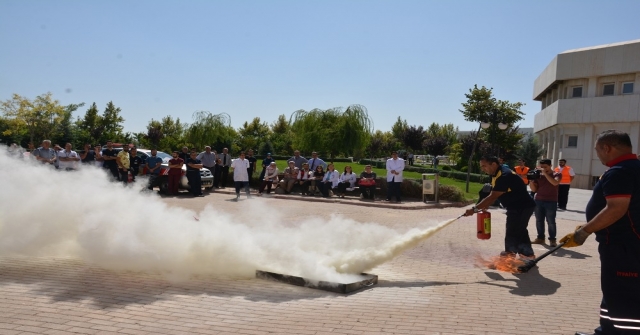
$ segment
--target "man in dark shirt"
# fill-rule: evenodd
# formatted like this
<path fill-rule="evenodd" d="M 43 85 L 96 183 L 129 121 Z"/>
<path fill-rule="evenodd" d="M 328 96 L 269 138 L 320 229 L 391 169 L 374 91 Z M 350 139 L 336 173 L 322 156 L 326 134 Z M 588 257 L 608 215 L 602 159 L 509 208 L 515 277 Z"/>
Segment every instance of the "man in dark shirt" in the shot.
<path fill-rule="evenodd" d="M 94 150 L 92 150 L 91 144 L 87 143 L 88 144 L 85 144 L 83 153 L 80 156 L 82 164 L 86 164 L 93 165 L 95 161 L 95 154 Z"/>
<path fill-rule="evenodd" d="M 596 154 L 602 164 L 608 167 L 594 187 L 592 196 L 586 207 L 586 224 L 577 228 L 575 232 L 567 235 L 560 240 L 566 248 L 580 246 L 591 233 L 595 233 L 601 264 L 601 286 L 603 297 L 600 308 L 600 327 L 595 329 L 595 334 L 640 334 L 640 328 L 640 162 L 632 151 L 631 139 L 627 133 L 615 130 L 609 130 L 597 135 L 595 147 Z M 576 332 L 577 335 L 588 334 L 581 332 Z"/>
<path fill-rule="evenodd" d="M 535 208 L 535 202 L 530 196 L 525 185 L 520 177 L 511 170 L 501 165 L 495 156 L 483 156 L 480 161 L 480 166 L 483 171 L 492 177 L 492 189 L 489 195 L 477 204 L 465 212 L 465 216 L 470 216 L 481 210 L 485 210 L 497 200 L 507 209 L 506 218 L 505 250 L 500 256 L 513 257 L 518 253 L 522 259 L 531 259 L 535 258 L 527 229 L 529 220 L 532 215 Z"/>
<path fill-rule="evenodd" d="M 137 155 L 137 149 L 135 146 L 131 148 L 130 153 L 130 168 L 132 175 L 132 182 L 135 182 L 136 176 L 137 176 L 139 172 L 140 166 L 144 164 L 142 158 Z"/>
<path fill-rule="evenodd" d="M 200 170 L 203 166 L 201 160 L 197 159 L 198 153 L 193 149 L 190 154 L 190 158 L 187 159 L 185 163 L 187 167 L 186 168 L 186 174 L 192 195 L 199 197 L 203 196 L 201 183 L 201 179 Z"/>
<path fill-rule="evenodd" d="M 119 175 L 118 166 L 116 161 L 118 152 L 113 149 L 113 145 L 112 141 L 107 141 L 106 146 L 108 147 L 102 151 L 102 155 L 104 162 L 103 167 L 111 172 L 112 176 L 113 176 L 114 180 L 119 180 Z"/>
<path fill-rule="evenodd" d="M 257 159 L 253 156 L 254 153 L 252 149 L 249 149 L 247 153 L 246 159 L 249 161 L 249 167 L 247 170 L 249 179 L 249 183 L 251 183 L 251 180 L 254 170 L 255 172 Z"/>
<path fill-rule="evenodd" d="M 179 158 L 183 159 L 184 163 L 185 162 L 190 158 L 190 152 L 187 146 L 183 146 L 180 153 L 179 154 Z"/>
<path fill-rule="evenodd" d="M 146 163 L 149 175 L 149 183 L 147 189 L 152 190 L 154 186 L 161 169 L 163 161 L 160 157 L 157 156 L 157 149 L 153 148 L 151 150 L 151 156 L 147 158 Z"/>

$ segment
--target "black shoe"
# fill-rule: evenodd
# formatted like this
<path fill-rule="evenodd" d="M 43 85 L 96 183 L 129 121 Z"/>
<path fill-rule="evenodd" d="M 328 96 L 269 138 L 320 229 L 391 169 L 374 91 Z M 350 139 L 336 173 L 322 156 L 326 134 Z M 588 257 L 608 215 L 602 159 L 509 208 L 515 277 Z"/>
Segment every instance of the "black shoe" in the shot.
<path fill-rule="evenodd" d="M 575 334 L 576 335 L 594 335 L 593 333 L 589 333 L 577 331 Z"/>

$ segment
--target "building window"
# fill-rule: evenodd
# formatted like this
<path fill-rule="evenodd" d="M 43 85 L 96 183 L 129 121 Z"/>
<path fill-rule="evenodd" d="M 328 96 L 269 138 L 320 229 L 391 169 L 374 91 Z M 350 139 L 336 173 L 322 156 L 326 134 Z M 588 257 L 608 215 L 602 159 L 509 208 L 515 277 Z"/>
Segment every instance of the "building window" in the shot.
<path fill-rule="evenodd" d="M 605 96 L 610 96 L 614 95 L 615 84 L 613 83 L 603 84 L 603 91 L 602 95 Z"/>
<path fill-rule="evenodd" d="M 576 135 L 568 135 L 567 138 L 567 147 L 570 148 L 577 148 L 578 136 Z"/>
<path fill-rule="evenodd" d="M 622 94 L 633 94 L 634 88 L 634 83 L 632 82 L 622 83 Z"/>
<path fill-rule="evenodd" d="M 582 86 L 574 86 L 576 87 L 572 87 L 572 93 L 571 98 L 581 98 L 582 96 Z"/>

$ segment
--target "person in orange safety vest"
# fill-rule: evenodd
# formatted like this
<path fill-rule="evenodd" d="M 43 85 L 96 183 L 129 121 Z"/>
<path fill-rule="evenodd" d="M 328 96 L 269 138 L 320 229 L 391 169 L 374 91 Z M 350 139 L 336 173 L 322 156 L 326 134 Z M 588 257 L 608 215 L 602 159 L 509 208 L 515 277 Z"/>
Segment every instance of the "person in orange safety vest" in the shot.
<path fill-rule="evenodd" d="M 562 177 L 560 183 L 558 191 L 558 209 L 562 210 L 566 210 L 570 185 L 575 176 L 575 173 L 571 166 L 566 165 L 566 159 L 559 159 L 559 166 L 554 169 L 555 172 L 561 173 Z"/>

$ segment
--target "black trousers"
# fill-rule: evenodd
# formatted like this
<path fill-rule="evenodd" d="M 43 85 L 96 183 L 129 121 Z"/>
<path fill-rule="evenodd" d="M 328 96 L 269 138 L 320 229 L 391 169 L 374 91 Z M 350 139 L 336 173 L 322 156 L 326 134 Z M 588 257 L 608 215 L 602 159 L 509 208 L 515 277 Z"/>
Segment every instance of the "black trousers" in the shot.
<path fill-rule="evenodd" d="M 227 182 L 229 171 L 230 166 L 222 166 L 221 169 L 221 175 L 219 179 L 220 181 L 220 185 L 224 188 L 227 183 Z"/>
<path fill-rule="evenodd" d="M 601 286 L 603 297 L 600 309 L 600 326 L 595 330 L 595 334 L 613 334 L 617 335 L 640 334 L 640 237 L 633 236 L 629 241 L 611 241 L 607 244 L 601 242 L 598 247 L 601 264 Z"/>
<path fill-rule="evenodd" d="M 301 193 L 304 194 L 308 194 L 309 192 L 309 188 L 310 184 L 309 180 L 297 180 L 295 184 L 295 185 L 299 185 L 301 189 Z"/>
<path fill-rule="evenodd" d="M 218 188 L 220 184 L 220 183 L 222 168 L 222 167 L 218 165 L 216 166 L 215 167 L 213 171 L 212 169 L 212 172 L 214 176 L 214 187 Z"/>
<path fill-rule="evenodd" d="M 128 178 L 129 170 L 127 169 L 118 169 L 120 177 L 120 181 L 123 182 L 124 185 L 127 185 L 129 181 Z"/>
<path fill-rule="evenodd" d="M 508 208 L 506 212 L 506 223 L 505 246 L 505 251 L 511 253 L 517 253 L 526 256 L 530 256 L 534 255 L 527 228 L 530 219 L 535 209 L 535 205 L 534 207 L 511 209 L 513 208 Z"/>
<path fill-rule="evenodd" d="M 375 193 L 376 187 L 375 185 L 373 186 L 359 186 L 359 188 L 364 199 L 371 199 L 371 200 L 375 199 Z"/>
<path fill-rule="evenodd" d="M 395 176 L 392 181 L 387 183 L 388 187 L 387 196 L 386 200 L 390 201 L 395 195 L 396 201 L 400 202 L 401 200 L 401 192 L 400 188 L 402 183 L 400 182 L 395 182 Z"/>
<path fill-rule="evenodd" d="M 119 174 L 119 170 L 117 165 L 112 165 L 114 166 L 108 165 L 110 166 L 106 166 L 106 170 L 107 168 L 111 173 L 115 181 L 120 179 Z"/>
<path fill-rule="evenodd" d="M 350 182 L 346 181 L 348 182 L 340 182 L 338 185 L 338 191 L 340 194 L 344 194 L 345 193 L 347 188 L 350 186 Z"/>
<path fill-rule="evenodd" d="M 195 196 L 201 195 L 202 193 L 201 178 L 200 171 L 187 171 L 186 176 L 187 177 L 190 188 L 190 192 Z"/>
<path fill-rule="evenodd" d="M 570 186 L 569 184 L 561 184 L 559 185 L 558 194 L 558 208 L 565 209 L 567 205 Z"/>

